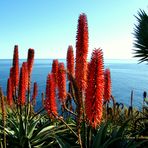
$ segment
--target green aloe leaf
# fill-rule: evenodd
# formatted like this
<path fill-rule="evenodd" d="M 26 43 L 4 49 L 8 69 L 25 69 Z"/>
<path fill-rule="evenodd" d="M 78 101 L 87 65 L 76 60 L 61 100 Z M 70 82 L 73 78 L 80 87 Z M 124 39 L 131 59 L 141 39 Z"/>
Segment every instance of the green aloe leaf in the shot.
<path fill-rule="evenodd" d="M 124 132 L 128 126 L 128 124 L 130 120 L 129 118 L 128 120 L 124 122 L 124 123 L 119 129 L 117 133 L 118 138 L 119 137 L 123 136 Z"/>
<path fill-rule="evenodd" d="M 46 143 L 44 142 L 43 142 L 40 144 L 32 146 L 35 148 L 42 148 L 42 146 Z"/>
<path fill-rule="evenodd" d="M 107 133 L 107 130 L 108 124 L 104 125 L 101 125 L 100 129 L 97 131 L 97 136 L 96 134 L 95 139 L 92 146 L 93 148 L 97 148 L 101 146 L 101 142 L 102 143 L 104 139 L 102 139 L 106 137 L 105 136 Z M 102 135 L 103 135 L 103 136 L 102 137 Z M 105 133 L 105 132 L 106 132 L 106 133 Z"/>
<path fill-rule="evenodd" d="M 5 131 L 8 135 L 13 136 L 14 135 L 14 131 L 10 130 L 6 128 L 4 128 Z"/>
<path fill-rule="evenodd" d="M 108 147 L 115 142 L 119 141 L 123 138 L 121 137 L 119 137 L 113 138 L 112 137 L 108 139 L 103 145 L 104 148 L 107 148 Z"/>
<path fill-rule="evenodd" d="M 15 120 L 7 119 L 7 123 L 8 121 L 11 126 L 12 127 L 13 127 L 14 132 L 16 136 L 19 136 L 19 129 L 17 121 L 16 123 Z"/>
<path fill-rule="evenodd" d="M 148 140 L 144 140 L 136 143 L 132 143 L 129 147 L 128 145 L 128 148 L 138 148 L 139 146 L 139 148 L 143 145 L 146 145 L 144 146 L 148 145 Z"/>
<path fill-rule="evenodd" d="M 29 136 L 26 136 L 30 139 L 32 136 L 35 129 L 37 125 L 40 120 L 40 118 L 32 122 L 28 128 L 27 135 Z"/>
<path fill-rule="evenodd" d="M 52 134 L 46 134 L 44 135 L 38 139 L 38 138 L 32 140 L 34 141 L 31 141 L 32 145 L 34 146 L 46 141 L 50 141 L 48 142 L 54 141 L 54 135 Z"/>
<path fill-rule="evenodd" d="M 39 135 L 54 128 L 56 126 L 53 125 L 49 125 L 51 126 L 48 126 L 42 129 L 37 135 Z"/>
<path fill-rule="evenodd" d="M 56 142 L 54 141 L 50 141 L 52 142 L 48 142 L 50 143 L 41 147 L 44 148 L 48 148 L 52 146 L 50 145 L 52 145 Z"/>
<path fill-rule="evenodd" d="M 61 148 L 71 148 L 71 146 L 67 143 L 57 136 L 56 135 L 56 140 L 60 147 Z"/>

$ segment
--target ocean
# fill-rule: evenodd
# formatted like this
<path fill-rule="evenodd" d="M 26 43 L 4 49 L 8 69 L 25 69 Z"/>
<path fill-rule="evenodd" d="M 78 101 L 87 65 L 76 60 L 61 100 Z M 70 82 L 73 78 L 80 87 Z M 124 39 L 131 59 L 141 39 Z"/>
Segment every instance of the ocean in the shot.
<path fill-rule="evenodd" d="M 117 102 L 122 103 L 123 103 L 127 106 L 131 105 L 130 104 L 130 100 L 131 92 L 133 90 L 134 94 L 133 105 L 138 108 L 142 107 L 143 96 L 143 92 L 146 91 L 148 92 L 148 66 L 144 63 L 140 64 L 136 64 L 139 63 L 135 60 L 105 60 L 104 63 L 105 68 L 110 68 L 111 73 L 112 87 L 112 94 L 115 98 Z M 53 59 L 49 59 L 45 60 L 35 60 L 32 74 L 31 78 L 32 86 L 33 88 L 33 82 L 37 81 L 38 85 L 37 107 L 37 108 L 41 106 L 41 92 L 45 92 L 46 80 L 48 74 L 51 70 L 52 63 Z M 7 80 L 9 75 L 9 70 L 12 64 L 12 60 L 8 60 L 6 59 L 4 60 L 0 60 L 0 85 L 2 88 L 5 95 L 6 95 Z M 22 62 L 26 60 L 20 60 L 20 67 L 22 63 Z M 65 64 L 65 60 L 59 60 L 60 62 L 64 62 Z"/>

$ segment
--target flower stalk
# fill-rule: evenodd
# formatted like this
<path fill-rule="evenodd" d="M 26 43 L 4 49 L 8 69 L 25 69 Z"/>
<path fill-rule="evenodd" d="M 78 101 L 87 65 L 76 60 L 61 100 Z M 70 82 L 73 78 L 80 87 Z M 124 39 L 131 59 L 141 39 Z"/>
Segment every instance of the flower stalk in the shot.
<path fill-rule="evenodd" d="M 4 97 L 1 87 L 0 88 L 0 97 L 1 105 L 2 115 L 2 119 L 3 133 L 3 139 L 4 141 L 3 142 L 4 148 L 6 148 L 6 135 L 5 131 L 6 123 L 6 112 L 5 108 Z"/>

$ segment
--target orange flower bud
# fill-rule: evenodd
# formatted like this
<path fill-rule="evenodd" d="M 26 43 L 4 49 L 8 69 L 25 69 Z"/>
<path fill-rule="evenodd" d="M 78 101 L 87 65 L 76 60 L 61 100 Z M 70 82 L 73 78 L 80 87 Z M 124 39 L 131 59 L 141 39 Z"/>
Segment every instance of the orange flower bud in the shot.
<path fill-rule="evenodd" d="M 58 60 L 56 58 L 54 61 L 53 59 L 52 68 L 52 72 L 54 80 L 55 86 L 59 85 L 58 84 Z"/>

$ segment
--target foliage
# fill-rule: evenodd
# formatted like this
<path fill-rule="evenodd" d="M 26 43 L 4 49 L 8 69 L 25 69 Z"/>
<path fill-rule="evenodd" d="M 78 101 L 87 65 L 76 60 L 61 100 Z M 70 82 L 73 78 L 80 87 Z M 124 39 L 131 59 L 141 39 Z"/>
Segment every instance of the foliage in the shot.
<path fill-rule="evenodd" d="M 30 112 L 29 111 L 27 115 L 26 109 L 26 105 L 24 108 L 21 108 L 21 114 L 20 111 L 14 110 L 7 111 L 7 115 L 8 114 L 6 122 L 7 124 L 4 130 L 5 130 L 7 142 L 7 146 L 8 148 L 12 146 L 13 144 L 13 147 L 23 147 L 21 148 L 30 147 L 46 147 L 49 145 L 57 146 L 55 145 L 61 145 L 62 137 L 59 141 L 59 137 L 61 137 L 65 135 L 64 133 L 68 133 L 69 131 L 69 136 L 71 134 L 69 130 L 65 124 L 61 124 L 61 122 L 56 120 L 55 121 L 50 120 L 47 118 L 45 113 L 39 114 L 33 114 Z M 73 128 L 74 126 L 74 124 L 70 123 L 71 124 L 67 124 Z M 3 128 L 1 125 L 0 127 L 1 131 Z M 62 132 L 62 136 L 61 135 Z"/>
<path fill-rule="evenodd" d="M 144 10 L 140 10 L 139 12 L 138 10 L 138 16 L 136 16 L 138 23 L 139 24 L 135 25 L 134 33 L 135 39 L 134 45 L 136 49 L 134 49 L 135 53 L 134 51 L 135 57 L 141 58 L 138 60 L 141 62 L 148 61 L 148 16 Z"/>

